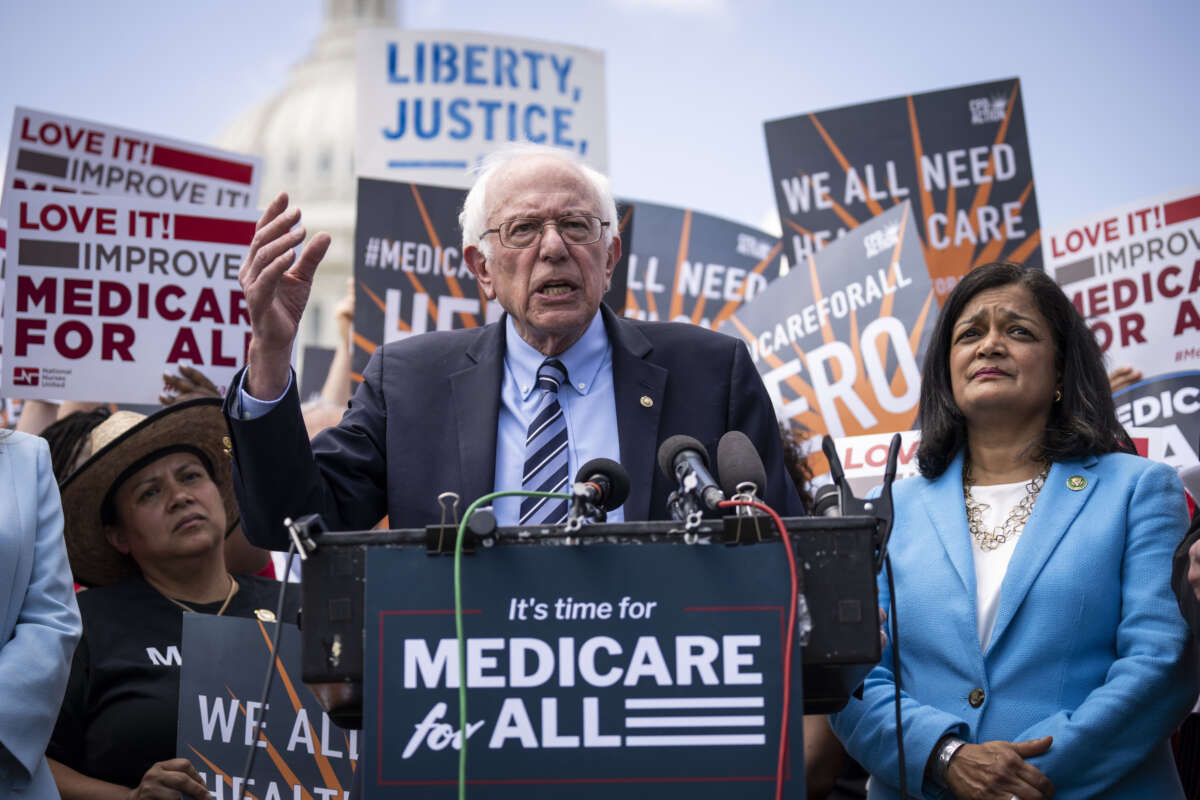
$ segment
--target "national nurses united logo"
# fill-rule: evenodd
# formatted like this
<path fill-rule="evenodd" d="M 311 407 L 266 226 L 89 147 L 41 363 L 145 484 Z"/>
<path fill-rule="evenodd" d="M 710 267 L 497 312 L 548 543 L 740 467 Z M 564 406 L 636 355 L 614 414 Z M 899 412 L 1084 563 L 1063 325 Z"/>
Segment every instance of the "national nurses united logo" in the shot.
<path fill-rule="evenodd" d="M 17 386 L 24 386 L 35 387 L 39 385 L 39 367 L 17 366 L 13 368 L 13 384 Z"/>

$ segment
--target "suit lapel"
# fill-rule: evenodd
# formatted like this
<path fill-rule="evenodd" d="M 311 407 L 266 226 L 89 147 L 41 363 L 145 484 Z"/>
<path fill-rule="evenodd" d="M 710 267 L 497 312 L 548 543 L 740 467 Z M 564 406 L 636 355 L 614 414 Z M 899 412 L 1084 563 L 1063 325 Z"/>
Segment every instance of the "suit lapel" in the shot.
<path fill-rule="evenodd" d="M 645 360 L 652 348 L 650 342 L 634 327 L 620 320 L 603 304 L 602 311 L 612 345 L 614 394 L 619 435 L 620 461 L 629 471 L 631 478 L 630 494 L 624 505 L 626 520 L 650 520 L 650 503 L 653 483 L 656 478 L 657 448 L 660 417 L 668 374 L 666 369 Z"/>
<path fill-rule="evenodd" d="M 498 420 L 504 364 L 505 323 L 502 319 L 500 323 L 487 326 L 465 354 L 471 365 L 449 376 L 458 432 L 460 489 L 460 514 L 468 503 L 494 490 Z"/>
<path fill-rule="evenodd" d="M 1038 575 L 1092 492 L 1096 491 L 1099 477 L 1094 469 L 1097 459 L 1092 457 L 1082 461 L 1056 462 L 1051 469 L 1015 549 L 1002 583 L 999 606 L 989 648 L 998 641 L 1013 618 Z M 1081 476 L 1087 481 L 1082 488 L 1073 490 L 1068 487 L 1068 479 Z"/>
<path fill-rule="evenodd" d="M 925 485 L 922 490 L 923 506 L 947 554 L 965 589 L 974 616 L 975 610 L 976 584 L 974 563 L 963 498 L 962 465 L 965 450 L 960 450 L 957 456 L 937 479 Z"/>

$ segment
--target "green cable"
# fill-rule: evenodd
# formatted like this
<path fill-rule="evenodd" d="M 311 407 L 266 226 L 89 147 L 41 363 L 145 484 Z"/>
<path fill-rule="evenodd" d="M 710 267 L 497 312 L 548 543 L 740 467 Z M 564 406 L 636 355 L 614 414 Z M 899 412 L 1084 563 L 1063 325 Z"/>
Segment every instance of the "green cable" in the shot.
<path fill-rule="evenodd" d="M 479 498 L 468 507 L 458 527 L 458 534 L 455 542 L 453 580 L 454 584 L 455 618 L 459 671 L 459 682 L 458 693 L 459 697 L 460 745 L 458 771 L 458 800 L 465 800 L 467 743 L 467 709 L 465 663 L 466 659 L 463 626 L 461 580 L 461 567 L 462 545 L 468 521 L 478 506 L 497 498 L 511 496 L 556 498 L 571 501 L 572 495 L 544 492 L 512 490 L 489 493 Z"/>

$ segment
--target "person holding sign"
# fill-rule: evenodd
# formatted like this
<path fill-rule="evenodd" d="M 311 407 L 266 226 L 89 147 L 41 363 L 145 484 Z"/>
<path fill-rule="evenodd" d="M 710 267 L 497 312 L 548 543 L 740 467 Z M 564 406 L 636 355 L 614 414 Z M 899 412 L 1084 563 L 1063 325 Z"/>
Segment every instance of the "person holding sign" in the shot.
<path fill-rule="evenodd" d="M 0 796 L 7 798 L 51 798 L 58 797 L 44 753 L 65 687 L 72 656 L 80 635 L 80 620 L 62 538 L 63 516 L 47 443 L 27 434 L 0 429 L 0 684 L 3 694 L 3 707 L 0 711 Z"/>
<path fill-rule="evenodd" d="M 1002 263 L 982 266 L 967 274 L 950 294 L 938 320 L 923 371 L 919 414 L 921 475 L 894 485 L 895 520 L 890 550 L 901 635 L 901 707 L 907 795 L 949 794 L 961 798 L 1167 798 L 1183 796 L 1167 740 L 1194 700 L 1187 629 L 1178 613 L 1166 575 L 1173 551 L 1187 526 L 1182 486 L 1171 468 L 1139 457 L 1117 421 L 1100 350 L 1083 319 L 1058 286 L 1040 270 Z M 865 682 L 861 699 L 853 699 L 832 721 L 848 752 L 870 770 L 872 798 L 898 798 L 899 769 L 893 698 L 897 686 L 889 648 Z M 881 584 L 881 602 L 887 608 L 887 582 Z"/>
<path fill-rule="evenodd" d="M 210 798 L 198 772 L 188 759 L 175 757 L 183 613 L 197 613 L 274 619 L 279 583 L 265 579 L 228 573 L 222 545 L 239 518 L 230 480 L 224 421 L 216 398 L 180 402 L 148 417 L 126 411 L 115 413 L 91 432 L 91 456 L 63 484 L 67 548 L 76 581 L 93 588 L 78 595 L 84 634 L 75 655 L 65 697 L 47 753 L 62 798 Z"/>
<path fill-rule="evenodd" d="M 743 343 L 696 326 L 623 320 L 600 303 L 621 252 L 615 206 L 607 179 L 558 149 L 524 147 L 501 152 L 486 163 L 460 214 L 465 258 L 486 298 L 498 301 L 507 314 L 495 325 L 424 334 L 388 344 L 375 351 L 341 424 L 314 437 L 311 449 L 302 425 L 289 355 L 315 270 L 331 240 L 316 234 L 297 258 L 293 251 L 305 238 L 298 211 L 281 194 L 265 211 L 240 274 L 253 330 L 246 369 L 235 378 L 226 401 L 234 452 L 234 474 L 249 539 L 261 546 L 287 547 L 281 520 L 318 511 L 333 530 L 367 530 L 386 514 L 395 528 L 439 523 L 438 494 L 456 491 L 463 507 L 489 491 L 535 488 L 524 480 L 527 435 L 544 394 L 538 384 L 553 382 L 563 421 L 562 474 L 569 476 L 590 459 L 602 456 L 623 463 L 633 480 L 629 498 L 610 521 L 666 518 L 670 485 L 654 464 L 659 441 L 684 432 L 712 447 L 727 430 L 740 429 L 756 442 L 767 469 L 766 501 L 787 516 L 803 512 L 785 472 L 773 408 Z M 494 507 L 499 524 L 556 523 L 565 516 L 565 503 L 522 509 L 521 498 L 502 498 Z"/>

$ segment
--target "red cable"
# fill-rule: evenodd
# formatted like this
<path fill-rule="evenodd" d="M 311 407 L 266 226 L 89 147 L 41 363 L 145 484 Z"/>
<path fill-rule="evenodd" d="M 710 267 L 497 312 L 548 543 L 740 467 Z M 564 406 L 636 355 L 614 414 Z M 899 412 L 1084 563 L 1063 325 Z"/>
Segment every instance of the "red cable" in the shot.
<path fill-rule="evenodd" d="M 778 513 L 763 503 L 751 500 L 725 500 L 718 504 L 722 509 L 740 506 L 755 508 L 766 513 L 772 518 L 786 549 L 790 574 L 790 596 L 788 622 L 783 655 L 783 694 L 781 731 L 777 763 L 775 800 L 782 800 L 788 738 L 788 725 L 790 712 L 792 659 L 798 600 L 798 576 L 795 556 L 793 547 L 782 519 Z"/>

